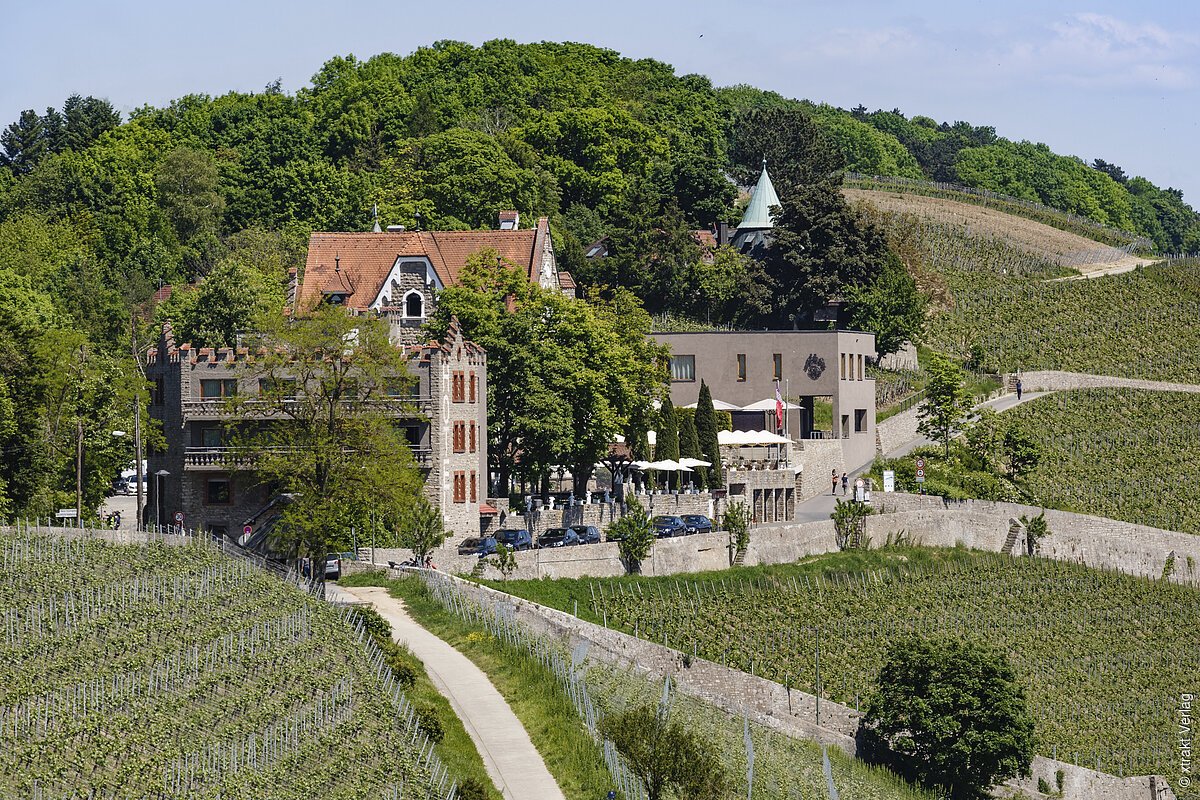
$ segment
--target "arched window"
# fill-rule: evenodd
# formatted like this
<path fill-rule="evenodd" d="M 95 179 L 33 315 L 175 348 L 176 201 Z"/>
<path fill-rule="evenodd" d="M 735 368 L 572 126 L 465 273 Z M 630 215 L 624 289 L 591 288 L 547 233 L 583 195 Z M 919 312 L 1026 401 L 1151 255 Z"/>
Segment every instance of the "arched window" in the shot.
<path fill-rule="evenodd" d="M 423 298 L 420 292 L 413 290 L 408 293 L 404 299 L 404 316 L 410 318 L 423 318 L 424 303 Z"/>

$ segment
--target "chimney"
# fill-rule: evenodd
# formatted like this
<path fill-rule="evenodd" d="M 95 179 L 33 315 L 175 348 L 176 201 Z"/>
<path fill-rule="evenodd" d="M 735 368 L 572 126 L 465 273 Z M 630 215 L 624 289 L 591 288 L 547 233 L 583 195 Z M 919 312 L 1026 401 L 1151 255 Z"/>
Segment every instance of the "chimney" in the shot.
<path fill-rule="evenodd" d="M 405 232 L 407 228 L 403 225 L 392 224 L 394 225 L 388 225 L 386 229 L 389 233 Z"/>
<path fill-rule="evenodd" d="M 500 211 L 498 217 L 498 226 L 499 230 L 517 230 L 519 223 L 519 213 L 514 210 L 507 210 L 505 211 Z"/>

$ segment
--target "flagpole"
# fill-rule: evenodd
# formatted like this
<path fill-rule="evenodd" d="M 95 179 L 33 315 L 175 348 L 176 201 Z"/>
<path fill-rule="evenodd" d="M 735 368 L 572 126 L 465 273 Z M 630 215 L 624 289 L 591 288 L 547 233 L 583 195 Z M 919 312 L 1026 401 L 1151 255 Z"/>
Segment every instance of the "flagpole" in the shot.
<path fill-rule="evenodd" d="M 790 436 L 789 417 L 788 413 L 790 400 L 790 378 L 785 378 L 784 411 L 784 436 L 789 439 L 786 449 L 785 466 L 790 466 L 790 457 L 791 443 Z"/>

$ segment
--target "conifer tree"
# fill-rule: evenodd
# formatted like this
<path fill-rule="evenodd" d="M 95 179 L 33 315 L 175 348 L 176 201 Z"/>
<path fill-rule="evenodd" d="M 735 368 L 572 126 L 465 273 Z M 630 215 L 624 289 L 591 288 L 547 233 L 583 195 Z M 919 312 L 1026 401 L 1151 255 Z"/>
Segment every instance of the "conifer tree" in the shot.
<path fill-rule="evenodd" d="M 655 449 L 655 460 L 659 461 L 666 460 L 678 461 L 680 457 L 680 445 L 679 430 L 674 408 L 668 397 L 663 403 L 660 412 L 660 422 L 658 428 Z M 671 472 L 669 476 L 669 484 L 671 488 L 677 488 L 679 472 Z"/>
<path fill-rule="evenodd" d="M 682 413 L 677 409 L 676 414 L 680 421 L 680 448 L 681 456 L 686 458 L 703 459 L 703 455 L 701 450 L 693 412 L 685 409 Z M 707 488 L 706 476 L 703 468 L 694 466 L 693 470 L 695 483 L 702 489 Z"/>
<path fill-rule="evenodd" d="M 722 469 L 717 434 L 717 424 L 710 390 L 702 379 L 695 417 L 695 424 L 699 443 L 703 458 L 711 463 L 711 467 L 703 469 L 707 484 L 711 488 L 719 488 L 723 486 Z"/>

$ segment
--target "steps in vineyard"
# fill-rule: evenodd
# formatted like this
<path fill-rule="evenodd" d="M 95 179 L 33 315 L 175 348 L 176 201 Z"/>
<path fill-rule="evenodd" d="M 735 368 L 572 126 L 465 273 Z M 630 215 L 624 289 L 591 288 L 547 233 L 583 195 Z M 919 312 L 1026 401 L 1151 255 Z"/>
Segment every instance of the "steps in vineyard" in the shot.
<path fill-rule="evenodd" d="M 1015 551 L 1018 540 L 1024 527 L 1020 521 L 1015 519 L 1010 519 L 1010 525 L 1009 532 L 1001 552 L 1010 555 L 1022 555 Z"/>
<path fill-rule="evenodd" d="M 744 566 L 746 552 L 745 548 L 737 551 L 734 557 L 733 562 L 733 566 Z"/>

